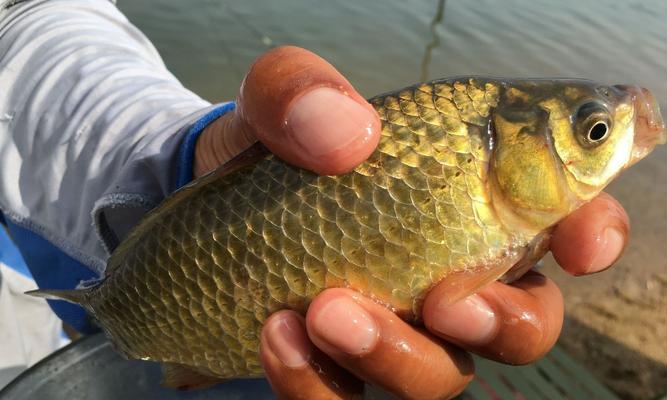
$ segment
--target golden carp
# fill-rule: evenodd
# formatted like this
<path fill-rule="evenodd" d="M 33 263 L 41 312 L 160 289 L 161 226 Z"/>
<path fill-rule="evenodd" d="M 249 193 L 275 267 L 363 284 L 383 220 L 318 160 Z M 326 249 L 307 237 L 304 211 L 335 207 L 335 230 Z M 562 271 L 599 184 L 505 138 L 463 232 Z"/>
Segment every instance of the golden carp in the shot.
<path fill-rule="evenodd" d="M 410 322 L 419 322 L 421 303 L 430 288 L 445 279 L 452 288 L 452 301 L 466 296 L 492 280 L 519 276 L 546 252 L 550 227 L 600 192 L 622 170 L 644 156 L 664 140 L 663 125 L 656 103 L 648 91 L 632 86 L 605 86 L 582 80 L 506 80 L 475 77 L 438 80 L 370 99 L 382 121 L 382 137 L 376 150 L 367 161 L 343 176 L 321 176 L 286 164 L 258 144 L 216 171 L 175 192 L 141 221 L 109 258 L 106 279 L 91 287 L 75 291 L 38 291 L 42 294 L 80 303 L 97 321 L 122 354 L 130 358 L 159 361 L 170 366 L 168 384 L 179 386 L 186 381 L 179 373 L 188 370 L 187 376 L 205 376 L 210 380 L 261 375 L 262 371 L 258 356 L 260 330 L 269 313 L 286 308 L 305 313 L 311 299 L 328 287 L 350 287 L 376 299 Z"/>

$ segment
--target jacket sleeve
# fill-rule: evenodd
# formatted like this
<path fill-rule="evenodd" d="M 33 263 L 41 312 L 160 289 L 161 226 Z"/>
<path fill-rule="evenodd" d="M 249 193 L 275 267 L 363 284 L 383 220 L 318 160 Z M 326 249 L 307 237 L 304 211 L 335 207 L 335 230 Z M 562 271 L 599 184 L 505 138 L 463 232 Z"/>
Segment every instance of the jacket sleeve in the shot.
<path fill-rule="evenodd" d="M 191 176 L 191 152 L 196 135 L 212 120 L 230 109 L 233 105 L 213 106 L 185 88 L 166 68 L 152 44 L 108 0 L 30 0 L 11 3 L 0 0 L 0 210 L 6 221 L 38 235 L 77 261 L 102 274 L 108 254 L 139 218 L 179 185 L 177 176 Z"/>

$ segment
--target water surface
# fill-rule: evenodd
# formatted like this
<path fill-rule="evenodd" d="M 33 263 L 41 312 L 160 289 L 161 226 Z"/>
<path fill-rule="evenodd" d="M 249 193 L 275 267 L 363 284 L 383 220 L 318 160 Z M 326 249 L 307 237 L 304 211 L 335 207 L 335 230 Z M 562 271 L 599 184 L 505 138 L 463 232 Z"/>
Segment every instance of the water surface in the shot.
<path fill-rule="evenodd" d="M 428 78 L 475 74 L 502 76 L 567 77 L 590 78 L 610 83 L 629 82 L 642 84 L 654 90 L 659 98 L 667 100 L 667 83 L 662 77 L 665 66 L 667 46 L 667 2 L 656 0 L 651 1 L 571 0 L 557 2 L 544 0 L 448 0 L 337 1 L 317 2 L 302 0 L 248 0 L 241 2 L 225 0 L 119 0 L 119 6 L 155 43 L 172 71 L 190 88 L 212 101 L 233 98 L 243 75 L 254 58 L 272 46 L 292 44 L 311 49 L 327 59 L 343 72 L 362 93 L 369 96 Z M 423 61 L 428 60 L 425 77 Z"/>

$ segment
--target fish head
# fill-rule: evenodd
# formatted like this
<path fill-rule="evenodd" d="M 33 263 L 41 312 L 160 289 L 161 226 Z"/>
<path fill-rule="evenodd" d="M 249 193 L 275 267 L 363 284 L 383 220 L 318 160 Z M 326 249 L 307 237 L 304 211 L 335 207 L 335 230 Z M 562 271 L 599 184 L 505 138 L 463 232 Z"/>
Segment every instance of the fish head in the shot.
<path fill-rule="evenodd" d="M 664 124 L 656 101 L 648 90 L 636 86 L 624 85 L 606 86 L 583 80 L 529 80 L 505 83 L 497 109 L 493 113 L 490 126 L 494 139 L 492 172 L 496 196 L 500 198 L 502 213 L 514 223 L 522 223 L 535 230 L 545 229 L 600 193 L 606 185 L 622 171 L 647 155 L 657 144 L 665 142 Z"/>

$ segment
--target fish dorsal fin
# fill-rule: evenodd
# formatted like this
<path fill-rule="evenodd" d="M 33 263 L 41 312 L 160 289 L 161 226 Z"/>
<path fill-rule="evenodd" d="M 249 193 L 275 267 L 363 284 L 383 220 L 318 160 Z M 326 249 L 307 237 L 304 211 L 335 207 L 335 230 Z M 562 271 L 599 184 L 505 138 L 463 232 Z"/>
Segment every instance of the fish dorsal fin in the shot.
<path fill-rule="evenodd" d="M 194 369 L 180 364 L 167 363 L 162 365 L 162 370 L 163 374 L 162 385 L 169 388 L 181 390 L 188 390 L 203 389 L 214 385 L 223 382 L 224 379 L 203 374 Z"/>
<path fill-rule="evenodd" d="M 210 173 L 199 178 L 177 190 L 165 199 L 155 208 L 147 213 L 138 224 L 132 229 L 128 235 L 113 252 L 106 267 L 106 275 L 108 275 L 117 268 L 122 265 L 125 258 L 125 254 L 148 232 L 152 230 L 155 223 L 161 219 L 163 215 L 190 197 L 195 192 L 206 186 L 208 184 L 215 181 L 246 168 L 253 166 L 270 154 L 267 148 L 259 142 L 256 143 Z"/>

